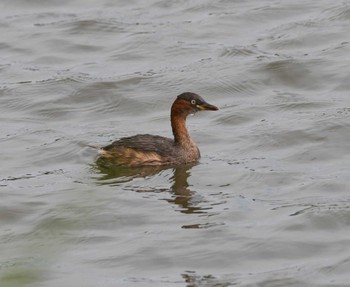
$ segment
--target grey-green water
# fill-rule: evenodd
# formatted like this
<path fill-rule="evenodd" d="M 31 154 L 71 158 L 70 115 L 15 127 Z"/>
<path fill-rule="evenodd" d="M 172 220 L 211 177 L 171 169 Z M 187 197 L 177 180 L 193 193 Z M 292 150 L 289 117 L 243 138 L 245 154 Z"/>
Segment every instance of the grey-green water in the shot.
<path fill-rule="evenodd" d="M 190 1 L 86 1 L 81 0 L 49 1 L 3 0 L 0 4 L 0 199 L 0 287 L 45 286 L 153 286 L 217 287 L 222 286 L 350 286 L 350 193 L 349 159 L 350 125 L 349 68 L 350 4 L 345 1 L 322 0 L 318 1 L 223 1 L 194 0 Z M 164 169 L 133 169 L 107 168 L 96 163 L 96 153 L 85 144 L 104 145 L 119 137 L 141 133 L 171 136 L 169 109 L 175 97 L 183 91 L 196 92 L 221 109 L 216 112 L 199 113 L 187 120 L 191 135 L 201 148 L 202 158 L 198 165 Z"/>

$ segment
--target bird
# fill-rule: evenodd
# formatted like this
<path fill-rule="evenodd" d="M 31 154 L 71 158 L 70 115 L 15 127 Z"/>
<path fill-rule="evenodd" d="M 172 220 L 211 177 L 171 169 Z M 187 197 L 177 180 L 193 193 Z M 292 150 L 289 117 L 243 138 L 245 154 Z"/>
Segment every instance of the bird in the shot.
<path fill-rule="evenodd" d="M 170 115 L 173 139 L 156 135 L 146 134 L 140 134 L 119 139 L 103 147 L 97 149 L 100 157 L 111 160 L 117 165 L 133 167 L 152 166 L 178 165 L 195 163 L 199 160 L 200 156 L 199 148 L 190 136 L 186 126 L 186 120 L 188 115 L 204 110 L 215 111 L 219 108 L 206 102 L 202 97 L 195 93 L 189 92 L 184 92 L 177 96 L 171 107 L 171 111 Z"/>

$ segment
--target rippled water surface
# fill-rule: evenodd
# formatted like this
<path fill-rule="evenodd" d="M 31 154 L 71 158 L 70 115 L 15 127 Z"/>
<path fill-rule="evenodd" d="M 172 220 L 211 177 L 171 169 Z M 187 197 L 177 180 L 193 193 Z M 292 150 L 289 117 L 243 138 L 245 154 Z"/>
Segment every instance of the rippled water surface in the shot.
<path fill-rule="evenodd" d="M 52 1 L 2 0 L 0 4 L 0 146 L 1 154 L 0 177 L 0 287 L 33 286 L 188 286 L 350 286 L 350 177 L 349 173 L 350 123 L 349 71 L 350 5 L 347 1 L 202 0 L 184 1 L 110 1 L 78 0 Z M 201 148 L 202 160 L 195 166 L 131 169 L 101 164 L 87 144 L 104 145 L 117 138 L 140 133 L 150 133 L 170 137 L 169 108 L 176 96 L 185 91 L 196 92 L 221 109 L 216 112 L 201 112 L 187 120 L 191 135 Z"/>

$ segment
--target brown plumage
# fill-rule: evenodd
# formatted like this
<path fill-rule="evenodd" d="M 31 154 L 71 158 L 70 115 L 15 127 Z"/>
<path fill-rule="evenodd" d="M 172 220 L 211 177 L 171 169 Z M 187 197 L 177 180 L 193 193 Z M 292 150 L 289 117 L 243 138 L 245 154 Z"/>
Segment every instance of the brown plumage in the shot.
<path fill-rule="evenodd" d="M 218 108 L 205 102 L 200 96 L 194 93 L 186 92 L 178 96 L 171 107 L 171 123 L 174 139 L 147 134 L 137 135 L 120 139 L 115 141 L 109 145 L 99 149 L 99 152 L 102 157 L 113 159 L 115 163 L 120 165 L 135 166 L 170 165 L 186 164 L 196 162 L 200 157 L 200 151 L 189 135 L 186 125 L 186 119 L 188 115 L 201 110 L 218 110 Z"/>

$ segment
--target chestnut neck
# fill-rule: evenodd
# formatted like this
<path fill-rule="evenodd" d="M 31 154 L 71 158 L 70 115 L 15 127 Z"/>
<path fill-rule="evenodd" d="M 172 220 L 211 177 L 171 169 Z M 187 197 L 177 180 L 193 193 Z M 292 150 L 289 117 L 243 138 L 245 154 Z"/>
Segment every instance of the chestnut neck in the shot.
<path fill-rule="evenodd" d="M 174 136 L 174 140 L 176 144 L 183 146 L 193 145 L 193 143 L 189 135 L 186 125 L 186 120 L 188 113 L 187 115 L 186 109 L 183 108 L 184 104 L 179 101 L 175 101 L 171 108 L 171 121 L 172 131 Z"/>

